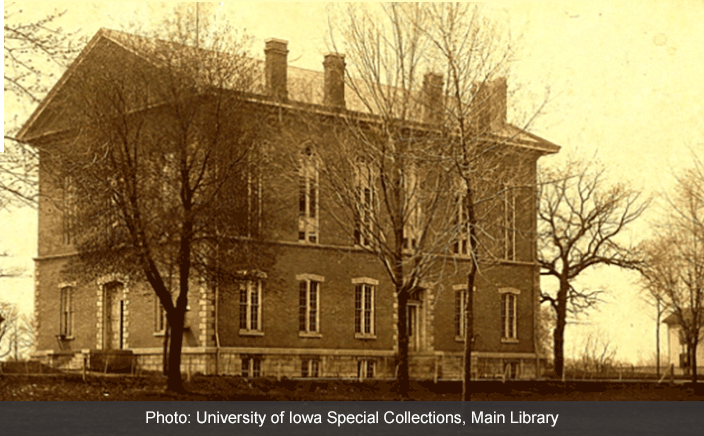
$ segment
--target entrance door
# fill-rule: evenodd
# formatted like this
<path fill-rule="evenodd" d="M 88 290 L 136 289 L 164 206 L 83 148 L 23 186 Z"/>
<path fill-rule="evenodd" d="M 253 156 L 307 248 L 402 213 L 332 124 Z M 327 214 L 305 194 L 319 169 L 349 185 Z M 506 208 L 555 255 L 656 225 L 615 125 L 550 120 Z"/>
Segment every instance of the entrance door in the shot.
<path fill-rule="evenodd" d="M 122 299 L 123 289 L 123 285 L 117 282 L 109 283 L 104 286 L 104 312 L 105 316 L 104 321 L 104 349 L 123 349 L 123 343 L 124 309 L 124 302 Z"/>

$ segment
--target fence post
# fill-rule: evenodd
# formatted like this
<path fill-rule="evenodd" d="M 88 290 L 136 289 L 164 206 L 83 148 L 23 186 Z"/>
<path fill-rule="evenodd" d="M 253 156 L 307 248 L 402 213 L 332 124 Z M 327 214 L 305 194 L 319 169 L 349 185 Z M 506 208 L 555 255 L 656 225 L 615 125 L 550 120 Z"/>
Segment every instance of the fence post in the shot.
<path fill-rule="evenodd" d="M 670 373 L 671 383 L 674 383 L 674 364 L 671 364 L 670 367 Z"/>

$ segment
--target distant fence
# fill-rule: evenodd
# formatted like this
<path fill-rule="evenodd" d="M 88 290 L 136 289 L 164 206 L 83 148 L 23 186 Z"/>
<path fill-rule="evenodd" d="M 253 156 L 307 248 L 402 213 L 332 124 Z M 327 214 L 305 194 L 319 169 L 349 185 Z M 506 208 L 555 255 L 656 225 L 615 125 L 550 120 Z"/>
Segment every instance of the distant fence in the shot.
<path fill-rule="evenodd" d="M 661 365 L 659 375 L 656 366 L 638 366 L 625 364 L 623 365 L 611 365 L 596 369 L 586 369 L 571 367 L 565 368 L 565 376 L 570 379 L 577 380 L 604 379 L 618 380 L 629 379 L 658 379 L 664 376 L 679 378 L 686 378 L 692 375 L 690 368 L 682 368 L 675 365 Z M 698 377 L 704 376 L 704 367 L 698 365 L 697 370 Z"/>

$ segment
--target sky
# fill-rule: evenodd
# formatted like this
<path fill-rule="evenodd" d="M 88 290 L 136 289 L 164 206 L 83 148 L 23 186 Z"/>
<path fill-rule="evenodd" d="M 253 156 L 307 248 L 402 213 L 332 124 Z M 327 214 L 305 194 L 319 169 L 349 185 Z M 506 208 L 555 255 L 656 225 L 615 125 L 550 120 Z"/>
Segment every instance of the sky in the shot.
<path fill-rule="evenodd" d="M 515 122 L 525 113 L 533 113 L 537 104 L 547 102 L 528 130 L 563 147 L 559 155 L 542 160 L 555 166 L 569 154 L 597 160 L 607 167 L 612 182 L 625 182 L 662 205 L 659 195 L 673 188 L 674 175 L 688 166 L 694 154 L 704 159 L 704 82 L 701 78 L 704 65 L 704 0 L 647 0 L 643 1 L 537 2 L 494 2 L 483 4 L 486 13 L 508 29 L 518 48 L 510 70 L 509 92 L 515 100 L 508 119 Z M 591 311 L 567 327 L 566 357 L 580 352 L 580 346 L 589 335 L 599 335 L 617 349 L 617 359 L 637 364 L 654 356 L 655 324 L 653 310 L 640 300 L 636 275 L 602 267 L 586 275 L 578 284 L 608 289 L 598 310 Z M 205 5 L 217 23 L 227 22 L 253 37 L 252 53 L 263 57 L 264 39 L 277 38 L 289 41 L 289 64 L 304 68 L 322 70 L 323 55 L 329 52 L 327 11 L 330 6 L 325 3 L 232 3 Z M 67 10 L 60 23 L 64 29 L 88 40 L 102 27 L 121 30 L 137 25 L 147 29 L 173 10 L 174 3 L 128 3 L 23 2 L 26 16 L 41 16 L 54 10 Z M 25 269 L 22 278 L 0 280 L 0 300 L 16 302 L 24 312 L 31 312 L 33 296 L 32 258 L 36 253 L 36 210 L 0 210 L 0 250 L 14 255 L 2 262 Z M 657 219 L 654 206 L 628 235 L 636 240 L 647 236 L 649 226 Z M 31 107 L 18 107 L 5 102 L 6 120 L 11 114 L 25 120 Z"/>

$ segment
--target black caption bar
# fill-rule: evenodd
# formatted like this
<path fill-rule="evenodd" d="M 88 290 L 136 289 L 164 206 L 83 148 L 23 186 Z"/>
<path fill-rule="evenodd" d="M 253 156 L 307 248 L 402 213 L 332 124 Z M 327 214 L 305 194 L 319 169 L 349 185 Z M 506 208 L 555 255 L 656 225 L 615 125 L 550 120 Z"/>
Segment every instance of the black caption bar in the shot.
<path fill-rule="evenodd" d="M 704 429 L 704 404 L 695 402 L 475 402 L 465 404 L 454 402 L 151 402 L 0 402 L 0 416 L 4 435 L 45 434 L 54 436 L 92 434 L 104 436 L 115 435 L 282 435 L 397 435 L 401 436 L 486 435 L 518 434 L 523 435 L 643 435 L 654 434 L 700 435 Z"/>

